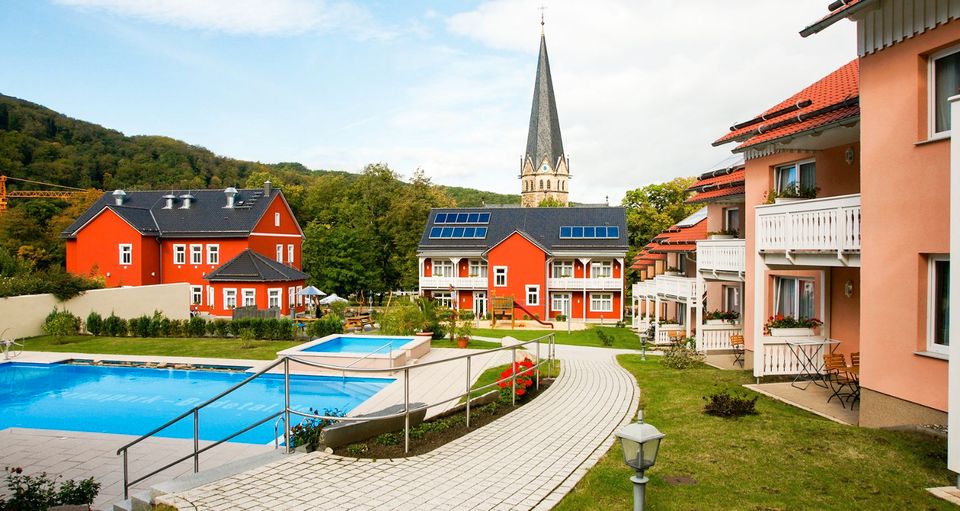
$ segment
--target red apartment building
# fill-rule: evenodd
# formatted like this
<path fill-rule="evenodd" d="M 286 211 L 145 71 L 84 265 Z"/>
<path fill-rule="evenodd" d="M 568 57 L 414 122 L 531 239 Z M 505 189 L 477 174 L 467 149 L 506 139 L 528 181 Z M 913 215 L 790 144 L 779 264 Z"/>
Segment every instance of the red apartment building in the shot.
<path fill-rule="evenodd" d="M 131 286 L 185 282 L 191 285 L 191 302 L 194 310 L 216 316 L 227 316 L 236 306 L 277 307 L 286 315 L 303 304 L 297 294 L 308 276 L 300 271 L 303 233 L 282 193 L 266 182 L 263 189 L 179 191 L 116 191 L 105 194 L 60 235 L 66 239 L 67 270 L 73 274 L 102 276 L 108 287 Z"/>

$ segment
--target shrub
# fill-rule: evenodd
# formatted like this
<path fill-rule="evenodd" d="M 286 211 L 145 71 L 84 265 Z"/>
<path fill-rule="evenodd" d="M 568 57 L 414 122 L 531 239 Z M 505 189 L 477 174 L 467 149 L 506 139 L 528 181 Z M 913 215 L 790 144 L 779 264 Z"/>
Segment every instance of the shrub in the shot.
<path fill-rule="evenodd" d="M 210 323 L 213 330 L 214 335 L 223 338 L 227 337 L 230 332 L 230 326 L 231 322 L 227 320 L 223 319 L 217 319 Z"/>
<path fill-rule="evenodd" d="M 317 320 L 310 323 L 307 329 L 309 336 L 313 338 L 320 338 L 329 335 L 343 333 L 344 329 L 344 323 L 340 316 L 330 313 Z"/>
<path fill-rule="evenodd" d="M 678 343 L 670 346 L 661 358 L 661 363 L 666 366 L 675 369 L 682 370 L 697 365 L 702 361 L 703 357 L 686 343 Z"/>
<path fill-rule="evenodd" d="M 744 395 L 731 395 L 726 391 L 722 391 L 703 398 L 707 402 L 704 408 L 704 412 L 710 415 L 722 417 L 738 417 L 756 414 L 755 405 L 759 396 L 748 397 Z"/>
<path fill-rule="evenodd" d="M 276 328 L 274 340 L 292 340 L 295 338 L 296 330 L 296 325 L 290 318 L 281 318 L 277 323 L 275 328 Z"/>
<path fill-rule="evenodd" d="M 380 318 L 380 322 L 381 332 L 385 335 L 411 335 L 424 326 L 424 315 L 420 308 L 412 302 L 406 301 L 401 302 L 393 305 L 382 314 Z"/>
<path fill-rule="evenodd" d="M 127 335 L 128 326 L 127 321 L 114 315 L 112 312 L 111 315 L 104 320 L 103 329 L 103 333 L 108 336 L 115 337 L 121 337 Z"/>
<path fill-rule="evenodd" d="M 65 336 L 77 335 L 80 329 L 81 322 L 80 318 L 65 310 L 61 311 L 56 307 L 46 317 L 42 326 L 42 330 L 44 334 L 55 337 L 58 340 Z"/>
<path fill-rule="evenodd" d="M 596 329 L 596 334 L 603 346 L 607 346 L 608 347 L 613 346 L 614 340 L 612 336 L 603 329 Z"/>
<path fill-rule="evenodd" d="M 97 312 L 93 311 L 87 316 L 86 323 L 86 331 L 92 335 L 99 336 L 102 331 L 103 327 L 103 319 Z"/>
<path fill-rule="evenodd" d="M 195 316 L 190 318 L 186 326 L 186 335 L 193 337 L 203 337 L 205 334 L 209 325 L 204 319 Z"/>
<path fill-rule="evenodd" d="M 516 392 L 517 398 L 521 398 L 527 394 L 528 390 L 534 383 L 533 377 L 534 375 L 533 363 L 529 358 L 525 358 L 520 362 L 515 362 L 500 374 L 499 380 L 503 380 L 497 385 L 501 388 L 500 395 L 501 402 L 512 402 L 511 392 L 513 387 L 513 382 L 509 379 L 516 371 Z"/>
<path fill-rule="evenodd" d="M 347 445 L 346 452 L 349 456 L 358 457 L 358 458 L 364 456 L 369 450 L 367 444 L 358 443 Z"/>
<path fill-rule="evenodd" d="M 555 316 L 555 320 L 559 322 L 565 322 L 567 318 L 566 315 L 562 314 L 559 314 Z"/>
<path fill-rule="evenodd" d="M 67 505 L 90 505 L 98 494 L 101 485 L 92 478 L 81 480 L 65 480 L 57 488 L 57 478 L 50 479 L 45 472 L 36 476 L 24 475 L 21 468 L 7 467 L 6 484 L 10 500 L 0 499 L 0 509 L 11 510 L 44 510 L 54 506 Z"/>
<path fill-rule="evenodd" d="M 148 316 L 143 315 L 129 320 L 128 324 L 130 333 L 135 337 L 151 337 L 150 333 L 152 319 Z"/>
<path fill-rule="evenodd" d="M 249 349 L 253 347 L 253 342 L 256 338 L 255 332 L 253 328 L 247 327 L 241 329 L 239 333 L 239 339 L 241 340 L 240 349 Z"/>
<path fill-rule="evenodd" d="M 308 451 L 316 450 L 322 442 L 322 429 L 335 421 L 325 419 L 305 418 L 302 422 L 291 428 L 291 444 L 293 447 L 306 446 Z M 345 412 L 339 409 L 324 409 L 322 414 L 317 410 L 310 408 L 309 413 L 315 415 L 322 415 L 332 417 L 342 417 L 347 416 Z"/>
<path fill-rule="evenodd" d="M 374 440 L 375 444 L 383 446 L 398 445 L 403 441 L 402 433 L 393 432 L 389 432 L 378 435 Z"/>

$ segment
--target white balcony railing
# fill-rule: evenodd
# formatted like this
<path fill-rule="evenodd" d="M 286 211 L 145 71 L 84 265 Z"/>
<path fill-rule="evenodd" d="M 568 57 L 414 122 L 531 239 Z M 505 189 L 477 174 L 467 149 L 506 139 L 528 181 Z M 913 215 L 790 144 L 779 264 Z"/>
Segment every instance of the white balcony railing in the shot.
<path fill-rule="evenodd" d="M 794 251 L 833 252 L 840 254 L 860 251 L 861 215 L 861 194 L 841 196 L 797 201 L 771 205 L 757 206 L 757 250 L 764 252 L 783 252 L 788 255 Z"/>
<path fill-rule="evenodd" d="M 421 288 L 434 289 L 443 289 L 447 288 L 462 289 L 486 289 L 488 284 L 488 277 L 420 277 L 419 284 Z"/>
<path fill-rule="evenodd" d="M 755 366 L 754 376 L 785 375 L 795 375 L 801 373 L 803 369 L 801 362 L 784 340 L 773 338 L 763 338 L 760 343 L 761 349 L 760 363 Z M 796 349 L 803 350 L 812 359 L 822 363 L 821 345 L 798 346 Z M 819 367 L 815 369 L 819 372 Z"/>
<path fill-rule="evenodd" d="M 623 283 L 622 279 L 616 278 L 550 278 L 546 280 L 548 288 L 552 290 L 606 290 L 617 291 L 623 289 Z"/>
<path fill-rule="evenodd" d="M 657 294 L 661 296 L 677 299 L 698 302 L 699 298 L 697 279 L 689 277 L 669 276 L 660 275 L 654 279 Z"/>
<path fill-rule="evenodd" d="M 700 273 L 711 274 L 717 272 L 728 272 L 743 274 L 745 270 L 745 263 L 746 253 L 744 239 L 730 239 L 728 240 L 702 240 L 697 242 L 697 266 Z"/>
<path fill-rule="evenodd" d="M 743 335 L 743 330 L 742 325 L 736 324 L 725 324 L 723 325 L 702 325 L 700 328 L 700 334 L 697 347 L 698 351 L 726 350 L 733 349 L 729 338 L 734 335 Z"/>
<path fill-rule="evenodd" d="M 656 294 L 656 286 L 654 280 L 647 280 L 633 284 L 632 290 L 633 296 L 645 298 L 654 298 Z"/>

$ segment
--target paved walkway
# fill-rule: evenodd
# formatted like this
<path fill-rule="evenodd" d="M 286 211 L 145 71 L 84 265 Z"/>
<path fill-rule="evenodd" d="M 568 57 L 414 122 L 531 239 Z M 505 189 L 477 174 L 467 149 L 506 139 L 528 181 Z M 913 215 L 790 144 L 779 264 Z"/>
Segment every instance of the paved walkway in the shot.
<path fill-rule="evenodd" d="M 613 441 L 612 432 L 635 416 L 639 390 L 632 376 L 615 362 L 617 350 L 558 346 L 557 353 L 563 363 L 560 377 L 544 394 L 520 409 L 427 454 L 404 459 L 367 461 L 318 453 L 297 455 L 185 492 L 161 497 L 157 500 L 185 510 L 303 510 L 321 508 L 352 509 L 549 509 L 561 500 L 608 449 Z"/>

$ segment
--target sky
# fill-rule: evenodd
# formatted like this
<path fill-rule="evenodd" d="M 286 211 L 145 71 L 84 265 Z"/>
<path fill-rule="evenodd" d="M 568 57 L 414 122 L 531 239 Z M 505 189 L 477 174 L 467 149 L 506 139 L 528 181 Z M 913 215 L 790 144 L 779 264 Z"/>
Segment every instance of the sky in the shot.
<path fill-rule="evenodd" d="M 298 161 L 311 168 L 359 171 L 369 163 L 383 162 L 406 177 L 419 167 L 436 183 L 518 194 L 520 163 L 525 147 L 539 45 L 541 6 L 564 144 L 571 166 L 570 200 L 583 203 L 618 203 L 629 189 L 710 170 L 729 157 L 732 146 L 710 146 L 735 123 L 751 118 L 856 57 L 855 24 L 845 20 L 810 38 L 800 38 L 798 31 L 827 13 L 828 0 L 692 0 L 677 2 L 642 0 L 464 0 L 460 1 L 242 0 L 5 0 L 0 3 L 0 93 L 39 103 L 65 114 L 134 135 L 165 135 L 235 158 L 265 162 Z"/>

